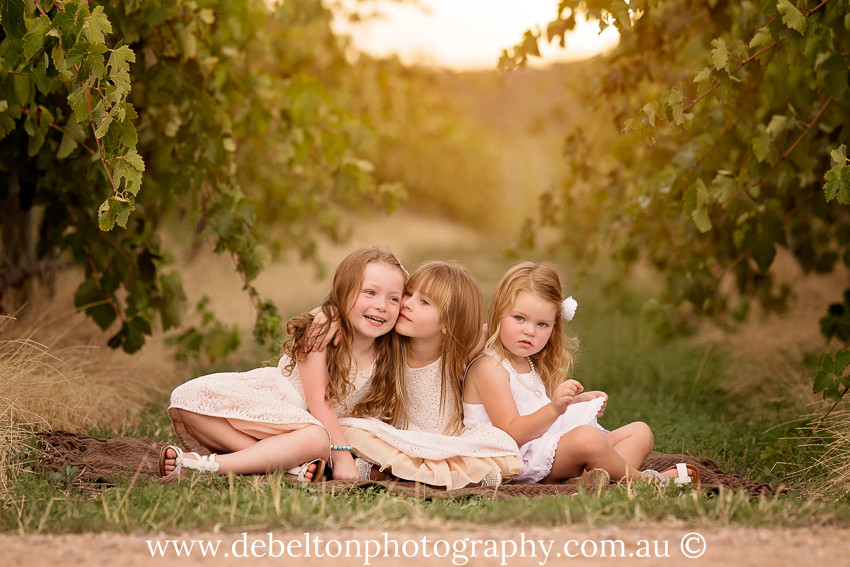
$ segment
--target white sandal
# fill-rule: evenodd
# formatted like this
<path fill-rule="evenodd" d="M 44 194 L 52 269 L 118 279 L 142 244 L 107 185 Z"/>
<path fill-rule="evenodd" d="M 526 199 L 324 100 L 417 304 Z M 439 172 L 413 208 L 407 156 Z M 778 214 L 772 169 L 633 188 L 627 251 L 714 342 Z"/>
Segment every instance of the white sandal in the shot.
<path fill-rule="evenodd" d="M 661 472 L 651 469 L 644 470 L 643 473 L 654 477 L 658 479 L 660 486 L 665 484 L 672 479 L 676 485 L 680 486 L 692 483 L 699 484 L 699 480 L 700 476 L 699 471 L 695 466 L 684 463 L 678 463 L 673 467 L 671 467 Z M 672 478 L 668 478 L 661 473 L 676 469 L 678 476 Z"/>
<path fill-rule="evenodd" d="M 371 472 L 373 467 L 372 463 L 360 457 L 356 457 L 354 460 L 355 467 L 359 474 L 360 480 L 365 481 L 371 480 Z"/>
<path fill-rule="evenodd" d="M 296 482 L 300 484 L 311 482 L 316 482 L 323 477 L 326 464 L 323 459 L 316 459 L 285 471 L 285 474 L 295 478 Z M 309 467 L 313 464 L 317 465 L 312 474 L 311 480 L 306 480 L 306 475 L 310 472 Z"/>
<path fill-rule="evenodd" d="M 494 487 L 502 485 L 502 478 L 501 473 L 502 472 L 498 471 L 494 474 L 489 474 L 485 475 L 479 485 L 481 487 Z"/>
<path fill-rule="evenodd" d="M 181 448 L 171 445 L 167 445 L 161 449 L 159 463 L 161 476 L 167 476 L 165 472 L 165 465 L 166 453 L 168 449 L 172 449 L 176 453 L 175 462 L 175 469 L 169 474 L 179 475 L 183 468 L 197 470 L 204 473 L 217 473 L 220 467 L 219 463 L 215 461 L 216 455 L 201 455 L 195 452 L 190 452 L 184 453 Z M 194 459 L 185 459 L 186 455 L 194 456 Z"/>

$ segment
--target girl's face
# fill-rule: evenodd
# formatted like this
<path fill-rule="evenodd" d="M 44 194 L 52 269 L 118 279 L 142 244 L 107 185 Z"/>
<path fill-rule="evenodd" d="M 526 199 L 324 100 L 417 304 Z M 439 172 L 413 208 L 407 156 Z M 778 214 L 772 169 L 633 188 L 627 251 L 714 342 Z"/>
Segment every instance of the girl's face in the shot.
<path fill-rule="evenodd" d="M 374 339 L 390 331 L 395 324 L 398 316 L 404 287 L 404 279 L 402 274 L 396 267 L 380 262 L 371 262 L 366 265 L 361 286 L 347 314 L 348 319 L 356 335 Z"/>
<path fill-rule="evenodd" d="M 395 329 L 400 335 L 412 338 L 432 338 L 443 334 L 447 331 L 440 319 L 439 309 L 431 299 L 416 290 L 406 290 Z"/>
<path fill-rule="evenodd" d="M 551 302 L 531 293 L 523 291 L 518 294 L 514 303 L 502 316 L 500 322 L 499 340 L 508 352 L 516 357 L 523 358 L 536 354 L 544 348 L 552 334 L 559 308 Z"/>

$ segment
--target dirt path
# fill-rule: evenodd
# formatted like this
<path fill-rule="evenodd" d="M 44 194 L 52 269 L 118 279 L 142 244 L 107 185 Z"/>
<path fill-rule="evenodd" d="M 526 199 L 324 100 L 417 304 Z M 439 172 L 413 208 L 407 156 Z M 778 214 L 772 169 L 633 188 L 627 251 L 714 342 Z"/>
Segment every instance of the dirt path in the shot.
<path fill-rule="evenodd" d="M 108 565 L 173 567 L 191 565 L 263 566 L 292 564 L 301 567 L 363 565 L 413 567 L 432 565 L 510 566 L 561 565 L 611 566 L 616 565 L 742 567 L 754 566 L 795 567 L 801 564 L 820 565 L 845 565 L 850 554 L 850 527 L 783 528 L 771 529 L 744 528 L 632 527 L 530 529 L 525 531 L 502 528 L 489 529 L 477 527 L 439 532 L 427 531 L 380 532 L 361 530 L 334 532 L 250 531 L 245 533 L 111 534 L 0 536 L 1 565 L 37 567 Z M 178 557 L 173 542 L 194 546 L 190 556 Z M 200 551 L 200 544 L 208 547 L 206 557 Z M 162 553 L 155 552 L 157 544 L 166 548 Z M 217 544 L 215 557 L 209 549 Z"/>

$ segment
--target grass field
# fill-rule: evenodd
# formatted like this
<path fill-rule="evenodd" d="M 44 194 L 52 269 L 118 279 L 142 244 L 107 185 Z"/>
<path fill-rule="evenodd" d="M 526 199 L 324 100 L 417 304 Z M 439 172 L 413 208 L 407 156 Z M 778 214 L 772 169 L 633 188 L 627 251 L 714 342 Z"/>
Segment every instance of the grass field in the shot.
<path fill-rule="evenodd" d="M 80 486 L 72 482 L 75 471 L 44 471 L 33 468 L 32 430 L 63 428 L 102 436 L 129 435 L 166 441 L 174 439 L 165 411 L 170 390 L 179 383 L 215 368 L 246 369 L 256 366 L 260 353 L 248 345 L 231 358 L 205 366 L 179 365 L 167 356 L 163 338 L 158 336 L 138 355 L 131 357 L 105 349 L 89 323 L 60 305 L 35 317 L 25 310 L 17 319 L 0 319 L 0 498 L 0 531 L 17 533 L 213 529 L 400 527 L 409 528 L 477 524 L 556 526 L 685 522 L 712 525 L 850 525 L 846 488 L 826 466 L 821 447 L 806 448 L 805 417 L 822 414 L 823 407 L 810 392 L 812 368 L 805 355 L 825 351 L 817 332 L 817 320 L 833 286 L 829 279 L 806 278 L 788 267 L 784 276 L 793 282 L 800 296 L 783 317 L 763 316 L 733 329 L 689 323 L 689 332 L 662 339 L 652 332 L 652 321 L 645 308 L 653 281 L 637 272 L 627 285 L 573 273 L 567 260 L 558 261 L 568 289 L 581 303 L 573 329 L 583 341 L 574 376 L 588 386 L 609 392 L 610 402 L 602 424 L 610 428 L 635 420 L 645 420 L 655 431 L 657 450 L 711 457 L 727 472 L 790 489 L 781 496 L 752 500 L 748 494 L 727 492 L 710 497 L 671 488 L 661 493 L 649 486 L 618 487 L 600 494 L 508 501 L 469 497 L 421 502 L 372 489 L 323 494 L 286 483 L 282 476 L 199 478 L 164 486 L 134 477 L 114 487 Z M 502 271 L 514 261 L 501 255 L 503 241 L 427 218 L 403 217 L 377 221 L 358 229 L 351 243 L 319 252 L 331 267 L 349 249 L 368 243 L 389 245 L 411 268 L 428 258 L 456 259 L 468 265 L 478 277 L 486 300 Z M 180 265 L 193 300 L 207 293 L 225 320 L 247 327 L 252 317 L 246 303 L 236 301 L 226 261 L 200 260 Z M 327 276 L 315 279 L 313 269 L 283 262 L 269 268 L 257 287 L 280 303 L 286 315 L 314 306 L 327 286 Z M 840 440 L 848 420 L 840 411 L 824 434 Z M 412 232 L 432 233 L 427 242 L 398 239 L 398 234 Z M 844 459 L 840 442 L 832 459 Z"/>

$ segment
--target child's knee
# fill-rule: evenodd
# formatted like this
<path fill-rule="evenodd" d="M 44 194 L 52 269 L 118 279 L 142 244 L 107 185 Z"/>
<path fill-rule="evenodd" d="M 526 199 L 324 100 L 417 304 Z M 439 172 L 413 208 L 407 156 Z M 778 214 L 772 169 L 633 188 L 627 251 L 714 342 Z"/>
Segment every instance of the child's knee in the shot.
<path fill-rule="evenodd" d="M 327 430 L 322 427 L 315 425 L 308 425 L 303 429 L 303 433 L 309 443 L 319 445 L 325 445 L 330 446 L 330 436 Z"/>
<path fill-rule="evenodd" d="M 630 427 L 632 430 L 632 434 L 644 441 L 648 443 L 650 447 L 654 445 L 654 435 L 649 425 L 641 421 L 630 423 Z"/>
<path fill-rule="evenodd" d="M 598 429 L 592 426 L 584 425 L 575 428 L 567 433 L 570 445 L 582 451 L 591 452 L 595 451 L 607 444 L 607 440 L 604 438 L 604 434 Z"/>

